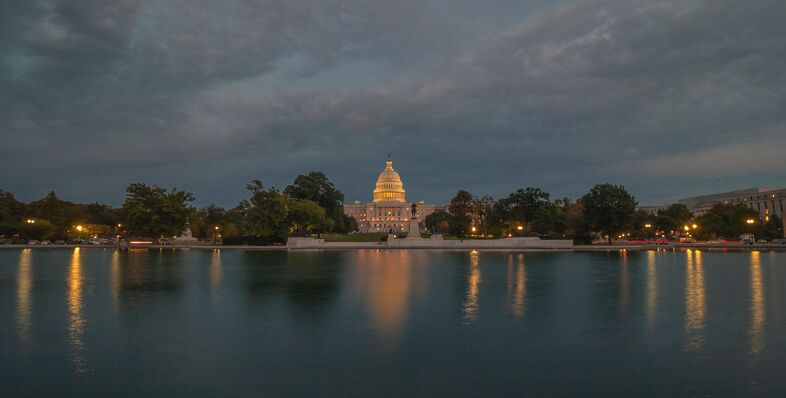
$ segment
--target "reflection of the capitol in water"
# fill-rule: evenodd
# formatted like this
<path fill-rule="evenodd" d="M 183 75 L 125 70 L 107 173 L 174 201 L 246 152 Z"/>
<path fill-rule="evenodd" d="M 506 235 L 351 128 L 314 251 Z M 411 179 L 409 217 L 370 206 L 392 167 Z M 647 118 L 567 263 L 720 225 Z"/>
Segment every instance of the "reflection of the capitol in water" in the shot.
<path fill-rule="evenodd" d="M 410 298 L 412 263 L 412 252 L 405 250 L 395 251 L 361 250 L 358 254 L 355 280 L 359 295 L 364 298 L 367 302 L 371 325 L 380 338 L 384 346 L 389 348 L 395 346 L 405 326 Z"/>

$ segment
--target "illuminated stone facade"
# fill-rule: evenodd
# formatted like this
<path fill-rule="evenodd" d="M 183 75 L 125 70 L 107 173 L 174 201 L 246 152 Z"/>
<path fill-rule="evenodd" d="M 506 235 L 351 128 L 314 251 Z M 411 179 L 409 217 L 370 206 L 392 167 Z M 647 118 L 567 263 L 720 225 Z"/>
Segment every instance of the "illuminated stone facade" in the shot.
<path fill-rule="evenodd" d="M 409 228 L 409 221 L 412 217 L 411 210 L 411 203 L 406 202 L 406 192 L 399 174 L 394 170 L 392 160 L 388 158 L 385 168 L 380 174 L 373 191 L 373 202 L 364 204 L 357 200 L 352 204 L 344 204 L 344 213 L 348 216 L 356 218 L 360 232 L 407 232 Z M 433 205 L 426 204 L 422 201 L 417 201 L 416 219 L 422 224 L 426 216 L 440 210 L 447 210 L 447 206 Z"/>

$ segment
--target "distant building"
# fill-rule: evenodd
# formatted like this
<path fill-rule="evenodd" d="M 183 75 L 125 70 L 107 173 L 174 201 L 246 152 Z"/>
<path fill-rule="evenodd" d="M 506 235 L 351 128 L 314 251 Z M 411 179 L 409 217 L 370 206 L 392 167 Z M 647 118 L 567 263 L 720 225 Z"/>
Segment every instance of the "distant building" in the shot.
<path fill-rule="evenodd" d="M 727 204 L 741 204 L 757 211 L 762 220 L 768 221 L 770 216 L 776 215 L 781 219 L 784 224 L 784 231 L 786 231 L 786 221 L 784 218 L 784 208 L 786 205 L 786 189 L 776 188 L 759 187 L 734 191 L 691 197 L 678 200 L 678 203 L 683 204 L 691 211 L 694 216 L 699 216 L 705 214 L 716 204 L 722 203 Z M 669 206 L 643 206 L 638 208 L 652 214 L 657 214 L 657 211 L 667 208 Z"/>
<path fill-rule="evenodd" d="M 355 218 L 358 224 L 358 229 L 362 232 L 406 232 L 411 218 L 411 203 L 406 202 L 405 191 L 402 180 L 397 172 L 393 169 L 392 162 L 389 156 L 385 168 L 379 176 L 373 191 L 373 202 L 364 204 L 357 200 L 352 204 L 344 204 L 344 213 L 348 216 Z M 428 215 L 440 210 L 447 210 L 447 206 L 426 204 L 422 201 L 417 201 L 416 218 L 421 224 Z"/>
<path fill-rule="evenodd" d="M 747 189 L 680 199 L 678 203 L 686 205 L 693 214 L 698 216 L 706 213 L 716 204 L 720 203 L 731 204 L 742 204 L 759 212 L 761 218 L 764 219 L 771 215 L 776 215 L 783 219 L 785 200 L 786 202 L 786 189 L 777 189 L 762 187 Z"/>
<path fill-rule="evenodd" d="M 640 206 L 636 208 L 647 213 L 647 214 L 656 215 L 659 211 L 667 209 L 670 205 L 655 205 L 651 206 Z"/>

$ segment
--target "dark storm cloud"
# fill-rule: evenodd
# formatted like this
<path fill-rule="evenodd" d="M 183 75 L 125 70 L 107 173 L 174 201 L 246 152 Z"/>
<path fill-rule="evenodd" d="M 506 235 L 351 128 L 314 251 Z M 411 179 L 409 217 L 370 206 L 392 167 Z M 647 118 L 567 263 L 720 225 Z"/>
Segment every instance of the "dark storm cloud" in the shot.
<path fill-rule="evenodd" d="M 501 2 L 479 5 L 472 2 L 316 2 L 232 1 L 23 2 L 1 5 L 0 72 L 0 125 L 3 137 L 0 165 L 6 170 L 1 187 L 29 199 L 53 188 L 76 200 L 100 199 L 119 203 L 126 183 L 141 180 L 193 190 L 201 200 L 230 205 L 243 195 L 243 185 L 253 177 L 281 187 L 299 173 L 322 168 L 351 199 L 366 200 L 384 155 L 392 152 L 412 199 L 445 201 L 460 187 L 497 196 L 525 185 L 539 185 L 557 195 L 579 195 L 595 182 L 623 182 L 648 203 L 714 189 L 714 180 L 722 178 L 744 186 L 783 184 L 781 149 L 786 143 L 786 76 L 786 5 L 779 1 L 714 1 L 685 3 L 581 1 L 558 4 Z"/>

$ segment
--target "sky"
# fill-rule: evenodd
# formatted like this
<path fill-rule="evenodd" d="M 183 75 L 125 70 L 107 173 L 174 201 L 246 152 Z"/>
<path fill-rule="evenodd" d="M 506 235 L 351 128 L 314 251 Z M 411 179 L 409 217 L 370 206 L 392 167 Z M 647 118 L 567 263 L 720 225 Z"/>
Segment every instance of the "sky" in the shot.
<path fill-rule="evenodd" d="M 370 201 L 374 183 L 389 152 L 405 184 L 408 199 L 444 204 L 460 189 L 497 198 L 525 186 L 537 186 L 557 197 L 579 197 L 597 183 L 623 184 L 644 205 L 669 203 L 683 197 L 758 186 L 786 187 L 786 2 L 780 0 L 636 1 L 417 0 L 343 1 L 159 0 L 71 1 L 10 0 L 0 5 L 0 188 L 28 202 L 54 190 L 65 200 L 122 204 L 128 183 L 142 182 L 194 192 L 198 203 L 230 207 L 248 196 L 244 186 L 253 179 L 282 189 L 298 175 L 321 169 L 349 200 Z"/>

